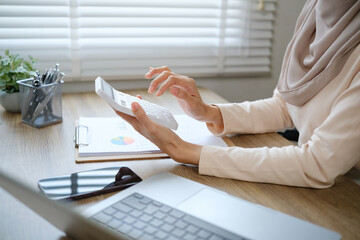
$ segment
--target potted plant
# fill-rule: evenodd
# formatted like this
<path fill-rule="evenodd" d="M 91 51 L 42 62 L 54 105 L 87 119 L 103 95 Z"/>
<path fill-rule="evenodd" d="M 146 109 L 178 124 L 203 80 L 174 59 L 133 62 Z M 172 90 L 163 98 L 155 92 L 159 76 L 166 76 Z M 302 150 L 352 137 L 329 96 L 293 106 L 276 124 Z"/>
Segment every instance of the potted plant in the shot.
<path fill-rule="evenodd" d="M 17 54 L 10 54 L 8 49 L 5 52 L 5 56 L 0 56 L 0 103 L 7 111 L 12 112 L 21 112 L 20 103 L 20 98 L 19 87 L 16 81 L 24 79 L 29 78 L 35 75 L 36 68 L 34 69 L 33 65 L 36 60 L 33 57 L 29 56 L 30 61 L 26 61 Z"/>

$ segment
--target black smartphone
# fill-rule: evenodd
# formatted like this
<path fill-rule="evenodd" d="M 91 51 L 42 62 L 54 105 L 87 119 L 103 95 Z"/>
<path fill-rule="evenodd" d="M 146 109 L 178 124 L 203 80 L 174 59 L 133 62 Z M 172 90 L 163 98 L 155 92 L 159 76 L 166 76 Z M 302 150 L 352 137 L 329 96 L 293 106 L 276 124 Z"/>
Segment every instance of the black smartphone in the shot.
<path fill-rule="evenodd" d="M 104 168 L 80 172 L 39 180 L 38 185 L 40 189 L 48 198 L 56 200 L 65 199 L 79 200 L 83 198 L 90 197 L 102 194 L 125 189 L 141 181 L 141 178 L 135 174 L 132 170 L 127 167 L 111 167 L 107 168 Z"/>

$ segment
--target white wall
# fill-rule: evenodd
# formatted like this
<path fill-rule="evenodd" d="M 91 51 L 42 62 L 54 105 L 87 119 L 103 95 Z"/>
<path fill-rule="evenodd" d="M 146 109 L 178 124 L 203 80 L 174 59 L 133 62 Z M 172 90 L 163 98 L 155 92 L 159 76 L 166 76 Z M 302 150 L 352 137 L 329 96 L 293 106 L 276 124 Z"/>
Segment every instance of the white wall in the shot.
<path fill-rule="evenodd" d="M 273 91 L 276 86 L 278 79 L 282 62 L 283 55 L 287 45 L 292 36 L 297 17 L 299 14 L 306 0 L 277 0 L 278 9 L 276 13 L 274 35 L 273 45 L 272 70 L 272 75 L 268 77 L 246 77 L 214 79 L 196 79 L 197 85 L 206 87 L 212 90 L 231 102 L 240 102 L 246 100 L 254 100 L 272 96 Z M 63 92 L 80 92 L 93 91 L 94 87 L 93 82 L 82 82 L 74 83 L 70 82 L 63 85 Z M 132 80 L 130 81 L 122 81 L 112 82 L 112 85 L 117 88 L 126 89 L 147 88 L 150 80 Z"/>

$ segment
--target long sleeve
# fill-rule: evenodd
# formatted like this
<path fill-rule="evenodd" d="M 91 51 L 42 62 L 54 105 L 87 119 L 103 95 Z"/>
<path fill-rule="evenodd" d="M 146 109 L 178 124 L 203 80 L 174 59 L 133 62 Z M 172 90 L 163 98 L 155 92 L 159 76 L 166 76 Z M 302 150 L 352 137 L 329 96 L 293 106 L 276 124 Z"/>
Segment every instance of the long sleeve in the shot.
<path fill-rule="evenodd" d="M 267 148 L 269 147 L 247 149 L 239 147 L 230 147 L 224 148 L 212 146 L 206 146 L 202 148 L 199 165 L 199 173 L 203 174 L 249 181 L 318 188 L 324 188 L 332 185 L 336 177 L 345 173 L 358 163 L 360 159 L 360 103 L 359 99 L 360 93 L 360 57 L 357 57 L 357 62 L 349 71 L 345 71 L 344 76 L 338 76 L 345 78 L 351 75 L 351 79 L 347 81 L 340 79 L 347 87 L 337 95 L 329 106 L 329 112 L 319 125 L 314 127 L 308 140 L 299 146 L 288 146 L 280 148 Z M 244 130 L 250 126 L 250 132 L 261 132 L 289 125 L 290 122 L 282 112 L 281 107 L 275 107 L 265 107 L 266 111 L 257 111 L 261 108 L 256 106 L 254 114 L 254 106 L 250 106 L 251 112 L 254 116 L 244 118 L 240 116 L 247 110 L 234 111 L 233 119 L 247 124 L 237 124 L 227 128 L 226 124 L 232 124 L 226 121 L 224 133 Z M 330 86 L 320 95 L 309 103 L 314 111 L 323 108 L 331 100 L 330 94 L 342 86 Z M 274 118 L 281 123 L 276 123 L 268 116 L 272 115 L 280 114 L 282 116 Z M 310 121 L 317 116 L 305 116 Z M 251 125 L 248 121 L 254 121 L 256 126 Z M 310 128 L 313 126 L 307 125 L 302 128 Z M 229 117 L 228 112 L 222 117 Z M 301 115 L 297 121 L 301 123 Z"/>
<path fill-rule="evenodd" d="M 265 99 L 251 102 L 220 104 L 215 105 L 220 108 L 224 123 L 224 128 L 223 132 L 219 132 L 217 126 L 211 124 L 207 124 L 210 131 L 216 135 L 221 135 L 235 133 L 258 133 L 273 132 L 277 130 L 293 127 L 293 125 L 284 101 L 276 89 L 272 98 Z"/>

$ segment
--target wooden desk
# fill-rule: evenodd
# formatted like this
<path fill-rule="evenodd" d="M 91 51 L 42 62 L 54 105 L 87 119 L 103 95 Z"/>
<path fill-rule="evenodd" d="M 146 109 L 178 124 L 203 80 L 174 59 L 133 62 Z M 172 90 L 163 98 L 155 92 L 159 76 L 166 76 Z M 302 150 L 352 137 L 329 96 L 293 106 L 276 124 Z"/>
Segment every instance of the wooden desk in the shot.
<path fill-rule="evenodd" d="M 97 117 L 106 117 L 115 116 L 112 110 L 98 97 L 92 93 L 84 94 L 63 94 L 63 123 L 41 129 L 37 129 L 21 123 L 21 115 L 8 113 L 0 107 L 0 168 L 16 176 L 23 181 L 28 183 L 33 189 L 37 189 L 37 181 L 40 179 L 73 172 L 113 166 L 128 166 L 144 179 L 163 171 L 169 171 L 179 175 L 219 189 L 249 201 L 260 204 L 333 230 L 341 233 L 344 239 L 360 239 L 360 187 L 345 177 L 339 177 L 331 189 L 319 190 L 246 182 L 199 175 L 196 168 L 181 165 L 170 159 L 78 164 L 74 162 L 74 146 L 73 139 L 75 122 L 80 116 Z M 38 216 L 0 188 L 0 239 L 68 239 L 64 234 Z M 245 147 L 272 146 L 280 147 L 291 143 L 275 133 L 255 135 L 241 135 L 230 138 L 236 145 Z M 180 113 L 181 111 L 176 102 L 168 93 L 163 97 L 157 98 L 147 95 L 146 91 L 127 91 L 132 94 L 141 94 L 144 99 L 151 100 L 163 106 L 171 106 L 172 113 Z M 204 99 L 209 102 L 226 102 L 222 98 L 210 91 L 201 88 L 201 93 Z M 108 195 L 76 202 L 80 208 L 85 208 Z"/>

